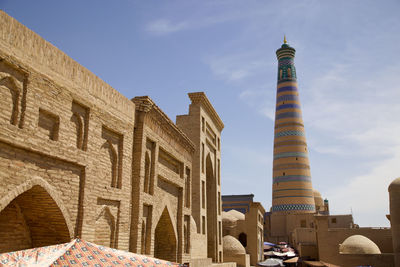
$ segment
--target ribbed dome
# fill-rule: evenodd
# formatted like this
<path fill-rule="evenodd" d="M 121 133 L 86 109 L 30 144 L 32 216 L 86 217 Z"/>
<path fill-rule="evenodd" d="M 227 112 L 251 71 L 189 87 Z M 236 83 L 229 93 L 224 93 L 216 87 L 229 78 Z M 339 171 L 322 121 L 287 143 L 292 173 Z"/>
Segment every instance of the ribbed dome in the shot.
<path fill-rule="evenodd" d="M 372 241 L 368 238 L 364 236 L 360 235 L 353 235 L 349 237 L 343 242 L 343 243 L 339 245 L 339 252 L 343 254 L 381 254 L 381 252 L 378 246 Z"/>
<path fill-rule="evenodd" d="M 223 237 L 223 251 L 224 255 L 228 255 L 229 256 L 246 254 L 245 248 L 243 246 L 237 239 L 232 236 L 228 235 L 227 235 Z"/>
<path fill-rule="evenodd" d="M 195 221 L 193 217 L 191 215 L 190 217 L 190 231 L 193 232 L 197 232 L 197 226 Z"/>
<path fill-rule="evenodd" d="M 323 207 L 324 206 L 324 202 L 322 197 L 319 191 L 315 189 L 313 189 L 313 194 L 316 207 L 317 206 Z"/>
<path fill-rule="evenodd" d="M 229 214 L 229 215 L 234 217 L 238 220 L 245 220 L 245 215 L 242 213 L 236 210 L 232 210 L 234 209 L 231 210 L 226 213 Z"/>
<path fill-rule="evenodd" d="M 389 192 L 392 191 L 400 191 L 400 177 L 392 181 L 388 188 Z"/>

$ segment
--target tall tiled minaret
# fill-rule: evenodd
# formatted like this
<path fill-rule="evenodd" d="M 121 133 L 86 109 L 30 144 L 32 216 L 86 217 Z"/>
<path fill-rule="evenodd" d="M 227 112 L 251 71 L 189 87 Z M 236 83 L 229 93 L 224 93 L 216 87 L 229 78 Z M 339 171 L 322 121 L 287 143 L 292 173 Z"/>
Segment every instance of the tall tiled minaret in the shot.
<path fill-rule="evenodd" d="M 277 93 L 275 123 L 274 146 L 273 175 L 273 189 L 272 212 L 281 213 L 310 213 L 315 212 L 315 207 L 306 140 L 297 84 L 296 70 L 294 65 L 295 49 L 288 45 L 285 36 L 283 45 L 276 52 L 278 60 L 278 74 Z"/>

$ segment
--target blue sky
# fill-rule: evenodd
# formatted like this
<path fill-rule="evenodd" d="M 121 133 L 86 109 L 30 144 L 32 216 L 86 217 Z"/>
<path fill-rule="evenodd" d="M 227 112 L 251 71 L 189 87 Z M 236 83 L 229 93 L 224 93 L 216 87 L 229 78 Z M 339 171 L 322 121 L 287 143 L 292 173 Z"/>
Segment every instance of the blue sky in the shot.
<path fill-rule="evenodd" d="M 289 44 L 297 49 L 295 60 L 309 152 L 313 185 L 330 203 L 331 213 L 354 213 L 355 222 L 362 226 L 389 226 L 389 221 L 384 217 L 388 212 L 388 186 L 393 179 L 400 176 L 400 87 L 399 83 L 400 69 L 399 45 L 400 41 L 400 1 L 394 1 L 227 1 L 223 0 L 215 1 L 43 1 L 0 0 L 0 8 L 56 46 L 129 98 L 148 94 L 175 122 L 175 115 L 188 113 L 189 100 L 186 93 L 204 90 L 225 124 L 222 136 L 222 194 L 252 194 L 269 210 L 271 203 L 273 126 L 277 63 L 275 53 L 286 33 Z"/>

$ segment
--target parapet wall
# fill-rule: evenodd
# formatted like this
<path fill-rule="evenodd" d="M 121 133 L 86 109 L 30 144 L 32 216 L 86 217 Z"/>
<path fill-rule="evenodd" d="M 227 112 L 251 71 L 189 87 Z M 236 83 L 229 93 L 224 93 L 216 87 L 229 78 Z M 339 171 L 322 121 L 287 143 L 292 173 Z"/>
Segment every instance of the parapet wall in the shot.
<path fill-rule="evenodd" d="M 0 50 L 9 51 L 10 56 L 31 66 L 38 72 L 47 76 L 59 83 L 69 87 L 69 89 L 80 95 L 85 94 L 89 94 L 94 102 L 98 105 L 110 108 L 110 112 L 119 117 L 124 116 L 131 117 L 135 110 L 135 105 L 128 99 L 87 69 L 72 59 L 56 47 L 8 15 L 3 11 L 0 10 L 0 46 Z M 11 57 L 7 61 L 14 61 Z M 6 55 L 0 54 L 1 58 Z"/>

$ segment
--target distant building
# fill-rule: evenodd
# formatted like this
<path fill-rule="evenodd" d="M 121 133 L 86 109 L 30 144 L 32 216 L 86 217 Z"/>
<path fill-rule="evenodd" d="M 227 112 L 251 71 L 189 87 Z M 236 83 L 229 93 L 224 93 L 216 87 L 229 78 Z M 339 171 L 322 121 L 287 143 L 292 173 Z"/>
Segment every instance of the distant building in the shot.
<path fill-rule="evenodd" d="M 264 225 L 264 215 L 265 211 L 261 203 L 252 201 L 254 197 L 253 193 L 248 195 L 222 195 L 222 206 L 224 211 L 222 216 L 223 220 L 223 236 L 230 236 L 237 239 L 242 245 L 250 256 L 250 263 L 252 266 L 256 266 L 258 261 L 259 262 L 263 260 Z M 241 265 L 240 261 L 236 262 Z"/>

